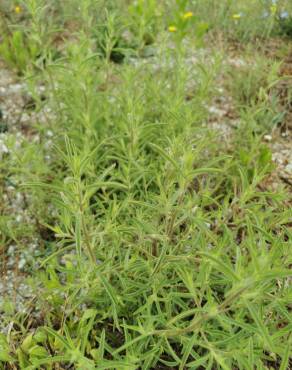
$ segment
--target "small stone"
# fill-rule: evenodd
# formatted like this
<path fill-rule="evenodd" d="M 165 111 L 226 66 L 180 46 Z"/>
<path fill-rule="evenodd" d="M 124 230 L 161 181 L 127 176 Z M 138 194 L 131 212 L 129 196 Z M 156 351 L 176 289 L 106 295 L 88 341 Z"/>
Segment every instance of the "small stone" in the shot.
<path fill-rule="evenodd" d="M 18 267 L 19 269 L 23 269 L 23 268 L 25 265 L 26 264 L 26 260 L 23 258 L 19 260 Z"/>
<path fill-rule="evenodd" d="M 264 140 L 268 142 L 272 141 L 272 136 L 267 134 L 268 135 L 264 135 Z"/>
<path fill-rule="evenodd" d="M 15 219 L 15 220 L 17 223 L 21 223 L 23 219 L 23 216 L 19 214 L 18 214 Z"/>
<path fill-rule="evenodd" d="M 0 155 L 1 159 L 3 154 L 8 154 L 9 152 L 9 151 L 6 145 L 1 141 L 0 142 Z"/>
<path fill-rule="evenodd" d="M 289 173 L 292 173 L 292 163 L 290 163 L 285 167 L 285 171 Z"/>
<path fill-rule="evenodd" d="M 15 251 L 15 246 L 14 245 L 10 245 L 7 251 L 8 256 L 9 255 L 13 255 Z"/>
<path fill-rule="evenodd" d="M 223 117 L 226 113 L 226 111 L 222 109 L 216 107 L 216 106 L 212 106 L 208 108 L 209 112 L 212 114 L 216 115 L 220 117 Z"/>

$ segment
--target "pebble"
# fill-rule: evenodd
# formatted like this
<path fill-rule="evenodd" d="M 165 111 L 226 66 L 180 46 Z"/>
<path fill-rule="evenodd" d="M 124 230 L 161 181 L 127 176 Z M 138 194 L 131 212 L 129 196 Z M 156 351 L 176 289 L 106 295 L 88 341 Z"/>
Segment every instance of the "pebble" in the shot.
<path fill-rule="evenodd" d="M 285 168 L 285 169 L 287 172 L 292 174 L 292 163 L 289 163 Z"/>
<path fill-rule="evenodd" d="M 222 117 L 226 114 L 226 110 L 224 110 L 215 106 L 212 106 L 208 108 L 209 112 L 212 114 L 214 114 L 218 116 L 218 117 Z"/>
<path fill-rule="evenodd" d="M 1 137 L 0 140 L 0 159 L 2 159 L 4 155 L 9 153 L 8 147 L 6 145 L 3 139 Z"/>
<path fill-rule="evenodd" d="M 264 140 L 268 142 L 272 141 L 272 136 L 267 134 L 268 135 L 264 135 Z"/>

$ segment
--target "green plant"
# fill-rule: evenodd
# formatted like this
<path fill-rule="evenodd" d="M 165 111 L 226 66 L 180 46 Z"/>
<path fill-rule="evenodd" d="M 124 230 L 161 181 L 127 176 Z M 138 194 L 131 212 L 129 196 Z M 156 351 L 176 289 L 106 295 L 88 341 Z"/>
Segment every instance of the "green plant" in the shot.
<path fill-rule="evenodd" d="M 36 59 L 39 54 L 39 46 L 32 41 L 28 42 L 26 36 L 21 30 L 17 30 L 13 31 L 11 35 L 7 36 L 2 41 L 0 45 L 0 53 L 3 59 L 9 64 L 13 67 L 16 67 L 20 73 L 23 73 L 31 62 L 36 60 Z"/>
<path fill-rule="evenodd" d="M 276 91 L 276 87 L 281 79 L 279 72 L 281 63 L 274 61 L 271 65 L 271 61 L 263 59 L 260 55 L 256 61 L 256 58 L 240 59 L 237 66 L 232 65 L 227 67 L 227 75 L 226 84 L 233 97 L 237 106 L 241 111 L 241 115 L 245 121 L 249 121 L 250 126 L 253 126 L 254 131 L 262 132 L 276 126 L 283 118 L 283 113 L 278 110 L 278 100 Z"/>
<path fill-rule="evenodd" d="M 5 254 L 13 241 L 18 254 L 27 249 L 31 238 L 37 238 L 38 251 L 23 269 L 33 294 L 25 309 L 15 312 L 9 299 L 1 307 L 6 334 L 0 336 L 0 361 L 3 367 L 30 369 L 72 367 L 78 369 L 151 369 L 166 368 L 241 369 L 288 368 L 291 354 L 291 316 L 289 310 L 291 299 L 291 232 L 289 228 L 291 195 L 283 186 L 272 192 L 265 183 L 274 169 L 271 151 L 261 140 L 263 130 L 260 124 L 277 118 L 276 105 L 271 104 L 273 87 L 278 80 L 279 64 L 258 58 L 236 70 L 225 66 L 225 50 L 211 44 L 207 50 L 190 49 L 189 45 L 197 45 L 196 25 L 202 21 L 194 4 L 187 1 L 176 2 L 177 7 L 170 15 L 168 3 L 161 2 L 159 15 L 153 4 L 140 1 L 129 7 L 127 2 L 110 1 L 104 10 L 102 1 L 87 0 L 81 3 L 73 0 L 70 9 L 53 2 L 50 9 L 30 1 L 29 16 L 36 20 L 34 26 L 27 25 L 28 44 L 38 39 L 39 19 L 31 16 L 51 14 L 60 9 L 67 21 L 48 19 L 49 30 L 73 20 L 78 23 L 72 36 L 63 39 L 61 59 L 50 58 L 39 68 L 31 70 L 29 84 L 37 113 L 45 105 L 53 112 L 46 121 L 33 125 L 38 136 L 26 138 L 17 146 L 13 135 L 2 138 L 8 150 L 1 162 L 1 189 L 6 192 L 6 181 L 27 197 L 25 208 L 31 218 L 14 225 L 8 197 L 4 197 L 0 207 L 1 250 Z M 209 115 L 206 107 L 211 105 L 222 76 L 226 90 L 233 98 L 239 123 L 226 144 L 219 132 L 208 125 Z M 127 45 L 120 45 L 127 24 L 130 11 L 136 58 L 124 58 L 121 64 L 112 63 L 113 52 L 125 52 Z M 177 16 L 177 47 L 170 49 L 162 24 L 167 24 Z M 147 46 L 149 33 L 157 51 L 151 58 L 141 58 L 140 51 Z M 231 12 L 233 3 L 224 1 L 217 6 L 220 13 Z M 214 2 L 198 2 L 198 12 L 207 8 L 211 16 Z M 37 95 L 40 82 L 45 88 L 45 101 Z M 48 146 L 48 128 L 55 145 Z M 252 35 L 254 30 L 247 21 L 247 34 Z M 228 25 L 221 24 L 228 39 Z M 75 12 L 80 4 L 80 18 Z"/>
<path fill-rule="evenodd" d="M 178 47 L 182 47 L 182 41 L 189 33 L 195 35 L 195 40 L 197 45 L 202 45 L 203 37 L 209 29 L 209 24 L 201 20 L 199 15 L 196 14 L 188 8 L 190 2 L 183 0 L 179 0 L 181 1 L 176 1 L 176 7 L 173 9 L 171 9 L 172 19 L 169 24 L 168 29 L 169 32 L 173 33 Z"/>
<path fill-rule="evenodd" d="M 130 28 L 136 38 L 139 49 L 143 49 L 146 46 L 151 44 L 155 41 L 157 33 L 162 25 L 161 22 L 163 10 L 163 6 L 156 0 L 144 1 L 146 0 L 138 0 L 129 6 L 129 14 L 131 18 Z"/>

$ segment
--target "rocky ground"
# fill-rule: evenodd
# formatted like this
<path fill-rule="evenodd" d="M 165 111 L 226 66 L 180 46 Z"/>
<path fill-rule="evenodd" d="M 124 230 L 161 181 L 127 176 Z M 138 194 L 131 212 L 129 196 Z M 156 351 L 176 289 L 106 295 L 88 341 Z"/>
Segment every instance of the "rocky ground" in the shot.
<path fill-rule="evenodd" d="M 21 147 L 26 143 L 38 142 L 40 138 L 35 128 L 35 124 L 44 124 L 52 117 L 52 113 L 49 108 L 45 107 L 39 111 L 33 110 L 33 99 L 26 82 L 24 82 L 10 69 L 2 62 L 0 62 L 0 163 L 10 159 L 12 163 L 21 151 Z M 20 311 L 24 310 L 24 304 L 33 297 L 29 285 L 25 283 L 26 271 L 26 267 L 28 263 L 32 264 L 34 259 L 39 253 L 39 241 L 34 237 L 22 241 L 25 246 L 25 249 L 18 245 L 19 241 L 11 241 L 8 246 L 3 243 L 0 247 L 0 310 L 21 312 Z M 6 228 L 14 227 L 24 222 L 27 224 L 33 224 L 36 222 L 28 212 L 28 205 L 30 198 L 23 191 L 19 191 L 19 184 L 2 172 L 2 167 L 0 164 L 0 215 L 10 216 L 7 222 Z M 52 142 L 52 132 L 47 130 L 46 134 L 47 138 L 46 146 L 48 150 L 47 156 L 49 156 L 49 152 Z M 39 85 L 38 93 L 41 97 L 44 91 L 44 87 Z"/>

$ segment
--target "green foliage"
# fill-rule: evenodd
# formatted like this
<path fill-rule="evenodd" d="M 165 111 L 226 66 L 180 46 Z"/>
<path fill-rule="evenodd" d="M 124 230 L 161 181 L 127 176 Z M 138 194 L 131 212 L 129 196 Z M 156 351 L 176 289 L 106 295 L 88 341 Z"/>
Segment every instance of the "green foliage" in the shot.
<path fill-rule="evenodd" d="M 283 112 L 279 111 L 279 107 L 276 86 L 281 81 L 280 72 L 281 62 L 268 60 L 262 56 L 253 58 L 249 55 L 249 51 L 246 59 L 240 58 L 234 61 L 235 65 L 228 66 L 226 72 L 226 86 L 232 95 L 237 108 L 241 110 L 241 115 L 244 121 L 248 121 L 253 130 L 259 132 L 271 129 L 281 122 L 284 116 Z"/>
<path fill-rule="evenodd" d="M 174 33 L 176 37 L 176 40 L 179 46 L 186 35 L 191 34 L 195 35 L 196 44 L 200 44 L 204 35 L 208 31 L 209 27 L 208 23 L 200 21 L 200 16 L 194 14 L 189 7 L 189 1 L 182 1 L 176 1 L 176 7 L 172 12 L 172 18 L 173 18 L 170 22 L 169 31 Z"/>
<path fill-rule="evenodd" d="M 39 48 L 37 44 L 31 40 L 28 41 L 24 33 L 20 30 L 12 31 L 12 34 L 8 36 L 1 42 L 0 47 L 0 54 L 3 59 L 10 65 L 15 68 L 21 73 L 23 73 L 33 60 L 34 62 L 39 54 Z"/>
<path fill-rule="evenodd" d="M 3 363 L 13 362 L 13 358 L 10 353 L 10 347 L 4 334 L 0 333 L 0 364 Z"/>
<path fill-rule="evenodd" d="M 46 123 L 34 125 L 40 139 L 32 141 L 28 138 L 19 147 L 7 136 L 6 141 L 9 151 L 1 163 L 1 188 L 9 179 L 17 190 L 29 196 L 27 209 L 33 220 L 29 226 L 25 220 L 15 229 L 5 203 L 0 214 L 1 245 L 5 251 L 12 240 L 20 251 L 30 238 L 36 237 L 41 246 L 39 254 L 26 270 L 34 296 L 32 304 L 28 303 L 29 314 L 1 308 L 6 326 L 13 322 L 7 335 L 0 335 L 0 362 L 24 369 L 60 368 L 93 369 L 263 369 L 268 366 L 288 368 L 291 351 L 291 248 L 289 194 L 283 187 L 273 192 L 263 188 L 264 182 L 273 170 L 270 149 L 261 142 L 261 137 L 281 113 L 271 104 L 273 88 L 278 81 L 279 64 L 254 57 L 253 64 L 236 69 L 226 66 L 225 50 L 210 43 L 208 50 L 199 50 L 197 41 L 206 36 L 206 21 L 212 30 L 221 25 L 227 39 L 234 22 L 235 2 L 197 1 L 160 2 L 156 1 L 119 2 L 87 1 L 73 1 L 70 7 L 56 1 L 47 8 L 46 3 L 27 1 L 28 19 L 35 20 L 27 26 L 26 41 L 30 45 L 46 40 L 41 20 L 54 9 L 67 19 L 57 18 L 53 28 L 73 21 L 78 23 L 71 35 L 63 39 L 61 56 L 57 61 L 49 55 L 51 44 L 42 51 L 49 59 L 40 68 L 30 71 L 29 82 L 37 110 L 46 104 L 55 112 Z M 226 91 L 233 97 L 239 123 L 228 144 L 222 141 L 220 133 L 204 124 L 210 119 L 207 108 L 211 103 L 223 75 Z M 45 159 L 48 127 L 53 132 L 54 146 L 49 152 L 50 160 Z M 46 86 L 46 99 L 44 104 L 36 93 L 39 82 Z M 167 28 L 172 24 L 176 27 L 175 46 Z M 149 45 L 156 51 L 146 59 L 142 52 Z M 29 51 L 25 65 L 32 64 L 35 58 Z M 123 43 L 125 30 L 130 31 L 132 39 Z M 111 63 L 118 52 L 124 63 Z M 256 35 L 246 22 L 246 34 Z M 220 18 L 229 13 L 227 24 Z M 208 20 L 201 14 L 208 9 Z M 218 10 L 217 27 L 214 10 Z"/>
<path fill-rule="evenodd" d="M 160 1 L 154 0 L 147 1 L 145 0 L 139 0 L 129 5 L 129 13 L 131 21 L 130 27 L 137 39 L 138 44 L 142 47 L 153 43 L 156 37 L 157 33 L 162 24 L 161 21 L 163 14 L 164 9 Z"/>

